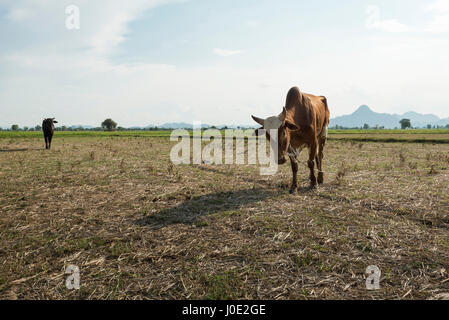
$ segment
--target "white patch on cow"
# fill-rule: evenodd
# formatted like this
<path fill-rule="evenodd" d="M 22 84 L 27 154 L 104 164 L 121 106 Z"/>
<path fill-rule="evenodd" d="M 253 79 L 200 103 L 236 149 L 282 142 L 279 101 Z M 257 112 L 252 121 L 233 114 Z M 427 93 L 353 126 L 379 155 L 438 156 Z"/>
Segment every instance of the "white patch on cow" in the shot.
<path fill-rule="evenodd" d="M 264 129 L 267 130 L 272 130 L 279 129 L 281 126 L 283 122 L 278 116 L 268 117 L 264 122 Z"/>
<path fill-rule="evenodd" d="M 327 138 L 328 134 L 328 127 L 326 127 L 328 126 L 324 127 L 319 136 L 321 138 Z"/>

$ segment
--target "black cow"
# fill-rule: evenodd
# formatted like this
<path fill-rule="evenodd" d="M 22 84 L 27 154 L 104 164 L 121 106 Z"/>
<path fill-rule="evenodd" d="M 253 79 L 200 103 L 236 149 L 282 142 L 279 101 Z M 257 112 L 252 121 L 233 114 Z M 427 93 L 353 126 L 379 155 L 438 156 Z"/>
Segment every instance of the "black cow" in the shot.
<path fill-rule="evenodd" d="M 54 132 L 54 123 L 59 123 L 53 119 L 56 119 L 54 118 L 48 118 L 43 120 L 42 127 L 44 135 L 46 145 L 46 149 L 50 149 L 51 147 L 51 143 Z"/>

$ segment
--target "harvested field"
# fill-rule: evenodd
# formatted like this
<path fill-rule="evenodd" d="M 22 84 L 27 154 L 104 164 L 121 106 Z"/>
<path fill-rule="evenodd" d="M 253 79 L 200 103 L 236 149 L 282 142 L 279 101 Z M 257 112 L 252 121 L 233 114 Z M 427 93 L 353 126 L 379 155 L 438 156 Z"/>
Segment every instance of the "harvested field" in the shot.
<path fill-rule="evenodd" d="M 43 139 L 30 136 L 0 138 L 0 299 L 19 299 L 422 299 L 437 298 L 449 293 L 449 144 L 360 142 L 333 139 L 328 142 L 324 157 L 325 184 L 314 191 L 308 189 L 308 170 L 305 165 L 299 168 L 300 192 L 294 195 L 287 193 L 291 177 L 290 165 L 282 166 L 276 176 L 259 176 L 259 167 L 252 165 L 172 165 L 168 156 L 173 143 L 166 137 L 91 136 L 60 136 L 56 133 L 52 151 L 43 150 Z M 65 285 L 65 270 L 68 265 L 78 265 L 81 276 L 81 290 L 68 290 Z M 365 289 L 365 269 L 374 264 L 381 270 L 380 290 L 372 291 Z M 306 151 L 300 157 L 305 164 Z"/>
<path fill-rule="evenodd" d="M 403 133 L 397 133 L 391 134 L 385 133 L 383 134 L 366 132 L 362 134 L 358 133 L 347 133 L 343 134 L 339 133 L 331 133 L 328 139 L 335 140 L 342 140 L 360 142 L 382 142 L 386 143 L 390 142 L 395 143 L 424 143 L 445 144 L 449 144 L 449 133 L 433 134 L 424 134 L 417 133 L 413 134 Z"/>

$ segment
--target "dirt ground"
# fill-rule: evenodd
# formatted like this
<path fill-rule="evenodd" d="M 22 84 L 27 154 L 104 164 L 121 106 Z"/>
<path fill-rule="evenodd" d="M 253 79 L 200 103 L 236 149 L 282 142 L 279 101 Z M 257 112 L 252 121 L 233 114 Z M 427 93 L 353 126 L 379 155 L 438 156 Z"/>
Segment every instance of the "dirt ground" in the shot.
<path fill-rule="evenodd" d="M 0 299 L 436 299 L 449 296 L 449 144 L 347 142 L 335 140 L 328 141 L 324 157 L 325 184 L 314 190 L 308 190 L 308 170 L 305 165 L 306 151 L 302 155 L 299 175 L 300 189 L 294 196 L 288 193 L 291 176 L 290 164 L 284 165 L 275 176 L 261 176 L 256 165 L 172 165 L 168 157 L 174 143 L 165 138 L 120 137 L 55 137 L 53 150 L 43 150 L 43 138 L 0 139 Z M 381 271 L 380 290 L 367 290 L 365 270 L 370 265 L 376 265 Z M 74 264 L 80 269 L 80 290 L 66 289 L 66 267 Z"/>

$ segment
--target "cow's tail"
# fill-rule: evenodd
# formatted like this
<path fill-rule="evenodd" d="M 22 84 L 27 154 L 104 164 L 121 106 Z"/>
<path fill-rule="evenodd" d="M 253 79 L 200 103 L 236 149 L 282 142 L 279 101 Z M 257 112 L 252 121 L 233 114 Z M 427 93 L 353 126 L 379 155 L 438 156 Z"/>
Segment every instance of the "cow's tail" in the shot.
<path fill-rule="evenodd" d="M 327 98 L 323 96 L 320 97 L 323 104 L 325 108 L 325 118 L 326 116 L 325 122 L 326 127 L 329 124 L 330 120 L 330 114 L 328 106 Z"/>
<path fill-rule="evenodd" d="M 327 98 L 323 96 L 320 96 L 321 101 L 324 107 L 324 114 L 325 120 L 324 118 L 323 126 L 319 135 L 319 137 L 326 140 L 328 135 L 328 127 L 330 120 L 330 114 L 327 101 Z"/>

